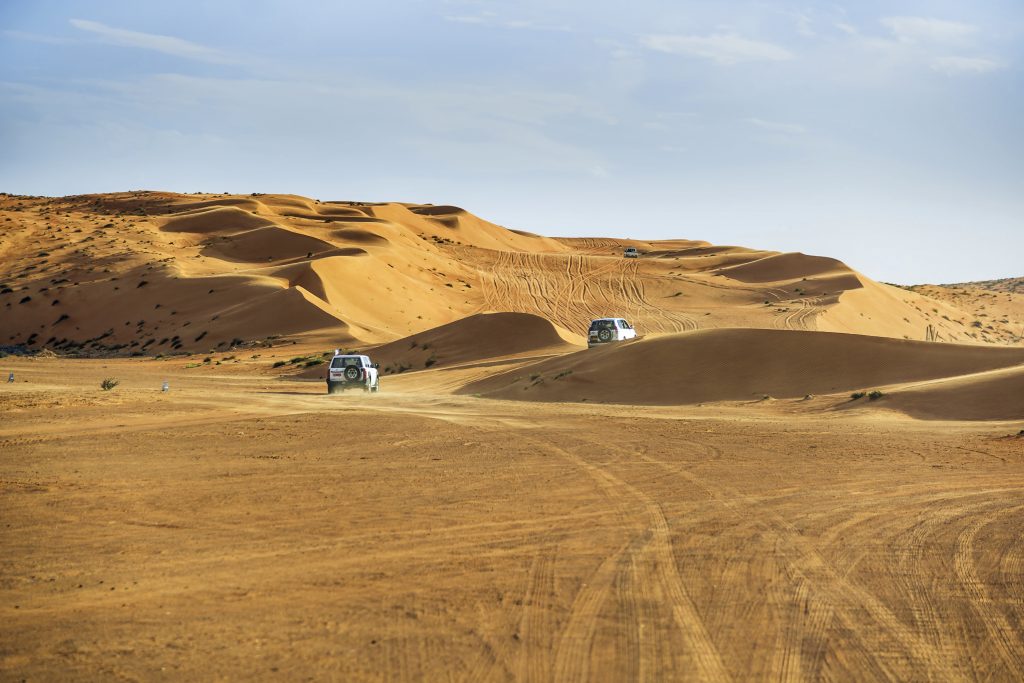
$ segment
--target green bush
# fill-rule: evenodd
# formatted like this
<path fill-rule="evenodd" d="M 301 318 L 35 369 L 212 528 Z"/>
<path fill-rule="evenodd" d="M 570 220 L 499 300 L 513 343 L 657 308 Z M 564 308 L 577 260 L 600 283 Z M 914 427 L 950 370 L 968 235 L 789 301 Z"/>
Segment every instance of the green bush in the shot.
<path fill-rule="evenodd" d="M 858 392 L 855 392 L 850 395 L 851 400 L 857 400 L 864 397 L 866 393 L 862 391 Z"/>
<path fill-rule="evenodd" d="M 877 390 L 873 390 L 867 394 L 869 400 L 873 401 L 878 399 L 885 395 L 882 392 Z"/>
<path fill-rule="evenodd" d="M 119 381 L 113 378 L 105 378 L 101 383 L 101 389 L 105 391 L 109 391 L 119 385 Z"/>

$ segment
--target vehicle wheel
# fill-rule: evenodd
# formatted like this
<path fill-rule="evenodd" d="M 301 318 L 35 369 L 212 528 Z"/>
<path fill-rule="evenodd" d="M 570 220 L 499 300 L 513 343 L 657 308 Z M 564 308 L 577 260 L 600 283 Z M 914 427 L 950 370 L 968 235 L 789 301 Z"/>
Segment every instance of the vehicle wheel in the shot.
<path fill-rule="evenodd" d="M 607 342 L 611 340 L 611 334 L 612 336 L 611 330 L 603 329 L 598 332 L 598 336 L 599 340 L 603 342 Z"/>
<path fill-rule="evenodd" d="M 350 381 L 355 381 L 359 379 L 361 372 L 359 368 L 354 366 L 350 366 L 345 369 L 344 376 Z"/>
<path fill-rule="evenodd" d="M 327 382 L 327 393 L 330 394 L 334 394 L 335 392 L 335 387 L 334 383 L 330 382 Z"/>
<path fill-rule="evenodd" d="M 371 387 L 371 392 L 375 393 L 379 392 L 379 382 L 378 384 Z"/>

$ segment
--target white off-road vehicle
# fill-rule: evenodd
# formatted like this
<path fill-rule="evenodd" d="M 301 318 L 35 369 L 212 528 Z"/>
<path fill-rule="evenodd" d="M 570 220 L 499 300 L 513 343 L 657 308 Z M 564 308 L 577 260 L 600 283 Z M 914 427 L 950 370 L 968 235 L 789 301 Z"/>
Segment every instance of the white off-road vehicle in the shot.
<path fill-rule="evenodd" d="M 639 258 L 640 254 L 636 247 L 627 247 L 624 251 L 623 257 L 627 258 Z"/>
<path fill-rule="evenodd" d="M 379 365 L 371 362 L 369 356 L 344 354 L 336 351 L 329 365 L 327 380 L 327 393 L 332 394 L 352 388 L 360 388 L 364 391 L 378 392 L 379 388 Z"/>
<path fill-rule="evenodd" d="M 588 347 L 591 348 L 608 343 L 636 338 L 636 330 L 623 318 L 604 318 L 593 320 L 590 325 L 588 333 Z"/>

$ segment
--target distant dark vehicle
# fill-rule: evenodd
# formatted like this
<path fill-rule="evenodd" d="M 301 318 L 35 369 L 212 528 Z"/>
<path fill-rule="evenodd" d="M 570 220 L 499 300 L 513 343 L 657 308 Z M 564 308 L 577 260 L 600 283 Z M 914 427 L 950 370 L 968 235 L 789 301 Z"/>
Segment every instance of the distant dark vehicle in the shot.
<path fill-rule="evenodd" d="M 636 337 L 636 330 L 623 318 L 605 318 L 603 319 L 596 319 L 591 322 L 588 333 L 588 348 L 618 341 L 623 341 Z"/>

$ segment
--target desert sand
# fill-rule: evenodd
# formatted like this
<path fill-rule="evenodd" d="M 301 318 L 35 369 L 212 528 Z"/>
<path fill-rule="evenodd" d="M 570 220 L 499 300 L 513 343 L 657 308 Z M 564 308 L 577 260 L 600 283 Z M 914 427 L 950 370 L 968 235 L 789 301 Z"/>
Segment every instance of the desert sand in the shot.
<path fill-rule="evenodd" d="M 833 258 L 772 252 L 685 239 L 664 242 L 546 237 L 505 229 L 452 206 L 322 201 L 287 195 L 238 196 L 133 192 L 64 198 L 0 197 L 0 344 L 35 353 L 3 356 L 0 388 L 0 678 L 14 680 L 181 679 L 446 680 L 1020 680 L 1024 672 L 1024 360 L 1019 293 L 984 284 L 901 288 L 876 282 Z M 382 367 L 381 393 L 326 396 L 323 361 L 337 348 L 369 353 Z M 603 315 L 624 315 L 641 331 L 641 339 L 587 350 L 586 322 Z M 641 259 L 622 259 L 625 245 L 642 250 Z"/>

